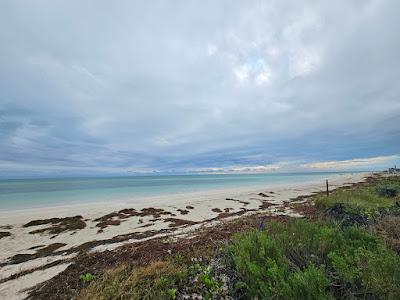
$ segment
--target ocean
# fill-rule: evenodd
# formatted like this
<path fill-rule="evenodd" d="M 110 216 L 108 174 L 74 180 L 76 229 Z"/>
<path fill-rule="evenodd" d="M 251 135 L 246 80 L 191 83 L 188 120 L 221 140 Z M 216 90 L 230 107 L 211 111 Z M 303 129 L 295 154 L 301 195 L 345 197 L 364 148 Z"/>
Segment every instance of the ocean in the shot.
<path fill-rule="evenodd" d="M 64 205 L 93 202 L 110 202 L 119 200 L 126 201 L 137 199 L 141 197 L 208 190 L 213 189 L 224 189 L 246 187 L 259 187 L 264 185 L 307 182 L 308 181 L 324 180 L 333 176 L 347 173 L 330 173 L 275 173 L 253 174 L 221 174 L 199 175 L 170 175 L 115 177 L 79 178 L 28 179 L 0 180 L 0 210 L 6 210 Z"/>

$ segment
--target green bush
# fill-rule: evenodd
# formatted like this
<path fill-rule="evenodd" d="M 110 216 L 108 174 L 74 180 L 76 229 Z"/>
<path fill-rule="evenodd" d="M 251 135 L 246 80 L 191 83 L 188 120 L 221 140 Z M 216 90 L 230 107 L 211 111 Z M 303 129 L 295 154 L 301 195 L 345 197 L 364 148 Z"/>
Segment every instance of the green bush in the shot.
<path fill-rule="evenodd" d="M 396 196 L 398 192 L 396 188 L 388 186 L 380 186 L 382 187 L 377 187 L 377 192 L 380 196 L 385 197 L 394 197 Z"/>
<path fill-rule="evenodd" d="M 382 197 L 396 197 L 396 196 L 400 191 L 400 180 L 399 180 L 396 175 L 395 177 L 390 177 L 383 180 L 377 185 L 376 190 L 377 194 Z"/>
<path fill-rule="evenodd" d="M 314 223 L 300 220 L 283 223 L 271 223 L 264 232 L 258 231 L 237 235 L 228 250 L 237 273 L 239 291 L 249 298 L 306 299 L 321 299 L 349 297 L 355 297 L 359 295 L 370 295 L 376 299 L 400 298 L 400 260 L 398 255 L 389 249 L 378 239 L 364 230 L 354 227 L 342 229 L 334 225 L 323 223 Z"/>
<path fill-rule="evenodd" d="M 298 271 L 290 274 L 288 281 L 289 288 L 283 293 L 283 298 L 288 299 L 330 299 L 334 297 L 326 292 L 329 285 L 329 281 L 324 272 L 324 270 L 313 265 L 309 265 L 304 271 Z"/>
<path fill-rule="evenodd" d="M 326 290 L 329 284 L 328 280 L 321 269 L 311 264 L 302 271 L 298 267 L 292 268 L 289 260 L 285 257 L 284 250 L 281 246 L 279 241 L 266 234 L 265 232 L 256 231 L 237 236 L 233 244 L 229 249 L 230 255 L 232 255 L 235 267 L 240 279 L 238 286 L 247 297 L 265 299 L 271 298 L 292 299 L 328 299 L 330 297 Z"/>

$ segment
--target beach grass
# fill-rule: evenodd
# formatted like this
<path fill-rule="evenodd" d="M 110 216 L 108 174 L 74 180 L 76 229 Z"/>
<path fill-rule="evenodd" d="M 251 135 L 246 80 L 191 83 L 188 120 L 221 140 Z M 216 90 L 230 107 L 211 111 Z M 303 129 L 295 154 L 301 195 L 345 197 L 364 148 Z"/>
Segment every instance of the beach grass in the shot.
<path fill-rule="evenodd" d="M 322 210 L 327 211 L 337 208 L 341 205 L 348 214 L 358 215 L 364 218 L 370 219 L 378 217 L 384 210 L 392 209 L 394 205 L 400 201 L 400 176 L 393 176 L 388 178 L 380 178 L 372 186 L 363 186 L 352 188 L 353 189 L 340 188 L 331 193 L 328 197 L 321 195 L 317 196 L 315 203 L 316 207 Z"/>
<path fill-rule="evenodd" d="M 173 286 L 178 285 L 184 274 L 182 269 L 177 264 L 170 261 L 157 261 L 146 267 L 133 268 L 127 265 L 122 265 L 108 272 L 102 276 L 100 280 L 94 282 L 79 295 L 78 299 L 82 300 L 93 299 L 152 299 L 173 299 Z"/>

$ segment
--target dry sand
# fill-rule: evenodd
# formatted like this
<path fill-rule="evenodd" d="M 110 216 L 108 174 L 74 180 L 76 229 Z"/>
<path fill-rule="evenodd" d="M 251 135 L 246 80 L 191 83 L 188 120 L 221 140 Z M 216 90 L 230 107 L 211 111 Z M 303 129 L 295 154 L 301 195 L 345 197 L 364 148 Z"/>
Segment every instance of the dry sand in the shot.
<path fill-rule="evenodd" d="M 124 244 L 140 241 L 162 235 L 190 234 L 201 226 L 211 226 L 221 220 L 259 212 L 266 212 L 272 215 L 289 215 L 295 217 L 302 217 L 283 204 L 301 195 L 309 195 L 325 190 L 325 181 L 313 181 L 305 183 L 273 185 L 260 187 L 214 190 L 145 198 L 141 201 L 90 204 L 9 211 L 0 212 L 0 231 L 12 233 L 9 237 L 0 238 L 0 299 L 22 299 L 27 296 L 26 290 L 41 282 L 48 280 L 66 268 L 70 259 L 77 254 L 79 249 L 84 243 L 93 242 L 85 245 L 85 250 L 94 251 L 112 250 Z M 22 227 L 31 220 L 69 217 L 81 215 L 85 228 L 51 234 L 47 231 L 40 233 L 29 233 L 33 231 L 60 225 L 56 223 Z M 355 173 L 343 175 L 329 175 L 330 189 L 361 181 L 370 173 Z M 16 260 L 20 254 L 32 254 L 28 259 Z M 116 213 L 99 221 L 94 220 L 116 211 Z M 55 246 L 54 251 L 41 251 L 48 246 Z M 103 220 L 105 227 L 100 229 L 99 225 Z M 118 212 L 127 208 L 131 210 Z"/>

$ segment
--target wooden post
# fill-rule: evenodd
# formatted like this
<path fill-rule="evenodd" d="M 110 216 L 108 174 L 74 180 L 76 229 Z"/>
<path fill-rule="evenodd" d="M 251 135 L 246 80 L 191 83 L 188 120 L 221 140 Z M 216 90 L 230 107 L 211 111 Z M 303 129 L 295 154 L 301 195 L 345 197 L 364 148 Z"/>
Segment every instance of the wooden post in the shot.
<path fill-rule="evenodd" d="M 326 180 L 326 196 L 329 197 L 329 187 L 328 180 Z"/>

